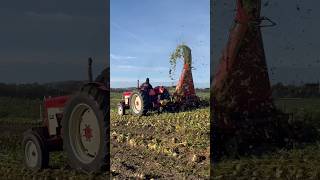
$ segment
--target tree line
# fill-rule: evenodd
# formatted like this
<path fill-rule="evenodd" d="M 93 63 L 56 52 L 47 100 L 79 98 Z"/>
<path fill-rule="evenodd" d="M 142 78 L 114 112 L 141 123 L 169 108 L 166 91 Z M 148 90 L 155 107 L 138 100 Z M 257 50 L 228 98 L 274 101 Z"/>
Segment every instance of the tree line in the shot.
<path fill-rule="evenodd" d="M 71 94 L 79 90 L 81 86 L 84 82 L 80 81 L 67 81 L 65 82 L 46 83 L 44 84 L 35 83 L 25 84 L 12 84 L 0 83 L 0 96 L 5 97 L 14 97 L 27 98 L 34 99 L 38 98 L 42 99 L 45 95 L 46 97 L 51 96 L 58 96 Z"/>
<path fill-rule="evenodd" d="M 21 84 L 12 84 L 0 83 L 0 96 L 7 97 L 17 97 L 34 99 L 35 98 L 42 98 L 45 96 L 58 96 L 72 94 L 80 89 L 85 82 L 83 81 L 65 81 L 63 82 L 57 82 L 41 84 L 37 83 Z M 273 96 L 275 98 L 301 98 L 316 97 L 320 97 L 320 87 L 319 83 L 299 85 L 285 85 L 281 83 L 278 83 L 272 86 Z M 111 91 L 122 92 L 129 89 L 111 89 Z M 203 91 L 207 92 L 209 89 L 197 89 L 197 92 Z M 135 90 L 135 88 L 128 88 L 132 90 Z"/>
<path fill-rule="evenodd" d="M 312 83 L 300 85 L 285 85 L 281 83 L 278 83 L 272 86 L 273 97 L 276 98 L 303 98 L 320 97 L 320 84 L 318 83 Z"/>

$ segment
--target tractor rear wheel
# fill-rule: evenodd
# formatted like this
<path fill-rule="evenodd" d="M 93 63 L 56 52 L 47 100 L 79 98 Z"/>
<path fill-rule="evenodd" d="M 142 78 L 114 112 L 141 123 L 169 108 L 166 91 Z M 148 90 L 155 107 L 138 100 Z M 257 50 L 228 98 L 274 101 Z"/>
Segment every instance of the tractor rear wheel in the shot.
<path fill-rule="evenodd" d="M 40 130 L 42 130 L 39 128 L 32 128 L 34 129 L 30 129 L 25 132 L 24 133 L 24 137 L 22 142 L 22 146 L 24 151 L 24 163 L 26 167 L 30 169 L 35 171 L 38 170 L 48 167 L 49 159 L 49 152 L 47 148 L 45 137 L 43 135 Z"/>
<path fill-rule="evenodd" d="M 86 84 L 79 93 L 70 99 L 65 109 L 63 119 L 63 140 L 64 150 L 66 153 L 71 167 L 75 169 L 83 170 L 87 172 L 96 172 L 103 171 L 108 169 L 109 149 L 109 122 L 107 117 L 109 109 L 107 107 L 108 103 L 107 102 L 108 98 L 106 92 L 99 89 L 94 85 Z"/>
<path fill-rule="evenodd" d="M 149 97 L 147 93 L 141 92 L 143 93 L 133 92 L 130 98 L 130 107 L 133 114 L 136 115 L 140 116 L 142 115 L 146 115 L 147 111 L 148 111 L 149 101 Z"/>

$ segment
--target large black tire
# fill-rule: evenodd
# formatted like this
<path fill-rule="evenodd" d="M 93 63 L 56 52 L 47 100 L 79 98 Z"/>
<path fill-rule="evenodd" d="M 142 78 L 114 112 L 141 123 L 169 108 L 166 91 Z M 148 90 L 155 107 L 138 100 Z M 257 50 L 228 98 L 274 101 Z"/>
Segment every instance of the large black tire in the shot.
<path fill-rule="evenodd" d="M 135 92 L 131 94 L 130 101 L 130 107 L 132 114 L 140 116 L 145 115 L 146 115 L 150 106 L 150 100 L 149 95 L 145 92 L 137 93 L 139 92 Z"/>
<path fill-rule="evenodd" d="M 46 140 L 43 133 L 43 128 L 34 128 L 27 130 L 24 134 L 22 144 L 24 155 L 24 164 L 27 168 L 32 170 L 35 171 L 48 167 L 49 159 L 49 151 L 47 147 Z"/>
<path fill-rule="evenodd" d="M 68 158 L 69 165 L 75 169 L 87 172 L 98 172 L 105 171 L 110 169 L 109 156 L 110 149 L 109 142 L 110 138 L 109 131 L 109 122 L 108 118 L 109 112 L 108 104 L 109 94 L 105 91 L 98 89 L 94 84 L 87 84 L 82 88 L 80 92 L 71 98 L 65 108 L 62 122 L 63 126 L 63 146 Z M 85 135 L 81 135 L 84 131 Z"/>

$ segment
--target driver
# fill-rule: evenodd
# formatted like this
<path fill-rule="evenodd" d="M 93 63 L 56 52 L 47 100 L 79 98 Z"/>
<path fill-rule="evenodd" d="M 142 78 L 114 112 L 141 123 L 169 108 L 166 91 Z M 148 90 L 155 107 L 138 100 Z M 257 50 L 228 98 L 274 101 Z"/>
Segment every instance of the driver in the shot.
<path fill-rule="evenodd" d="M 145 90 L 149 92 L 149 91 L 154 88 L 152 86 L 149 82 L 149 78 L 146 78 L 146 80 L 142 85 L 141 83 L 140 90 L 144 91 Z"/>

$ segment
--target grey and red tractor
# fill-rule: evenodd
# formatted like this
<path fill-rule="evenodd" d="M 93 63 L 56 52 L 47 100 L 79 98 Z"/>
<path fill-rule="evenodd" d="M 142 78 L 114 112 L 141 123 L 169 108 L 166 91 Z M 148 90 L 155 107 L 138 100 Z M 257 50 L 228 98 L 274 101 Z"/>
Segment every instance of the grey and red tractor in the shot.
<path fill-rule="evenodd" d="M 169 93 L 168 89 L 162 86 L 157 86 L 157 87 L 149 89 L 144 89 L 138 88 L 138 90 L 136 91 L 127 91 L 122 94 L 122 99 L 120 103 L 118 105 L 118 114 L 121 115 L 125 115 L 128 109 L 129 110 L 130 110 L 132 114 L 137 115 L 146 115 L 148 111 L 155 111 L 161 112 L 165 110 L 169 110 L 169 106 L 173 108 L 172 98 Z"/>
<path fill-rule="evenodd" d="M 36 170 L 48 167 L 49 161 L 49 153 L 55 151 L 64 151 L 67 157 L 69 166 L 72 168 L 88 172 L 95 172 L 109 169 L 109 141 L 110 137 L 109 132 L 109 88 L 107 84 L 107 80 L 109 69 L 105 69 L 101 75 L 97 77 L 95 81 L 91 81 L 83 85 L 78 93 L 69 96 L 51 97 L 45 98 L 43 103 L 44 111 L 43 122 L 41 126 L 32 128 L 25 132 L 22 143 L 24 152 L 24 163 L 29 169 Z"/>

